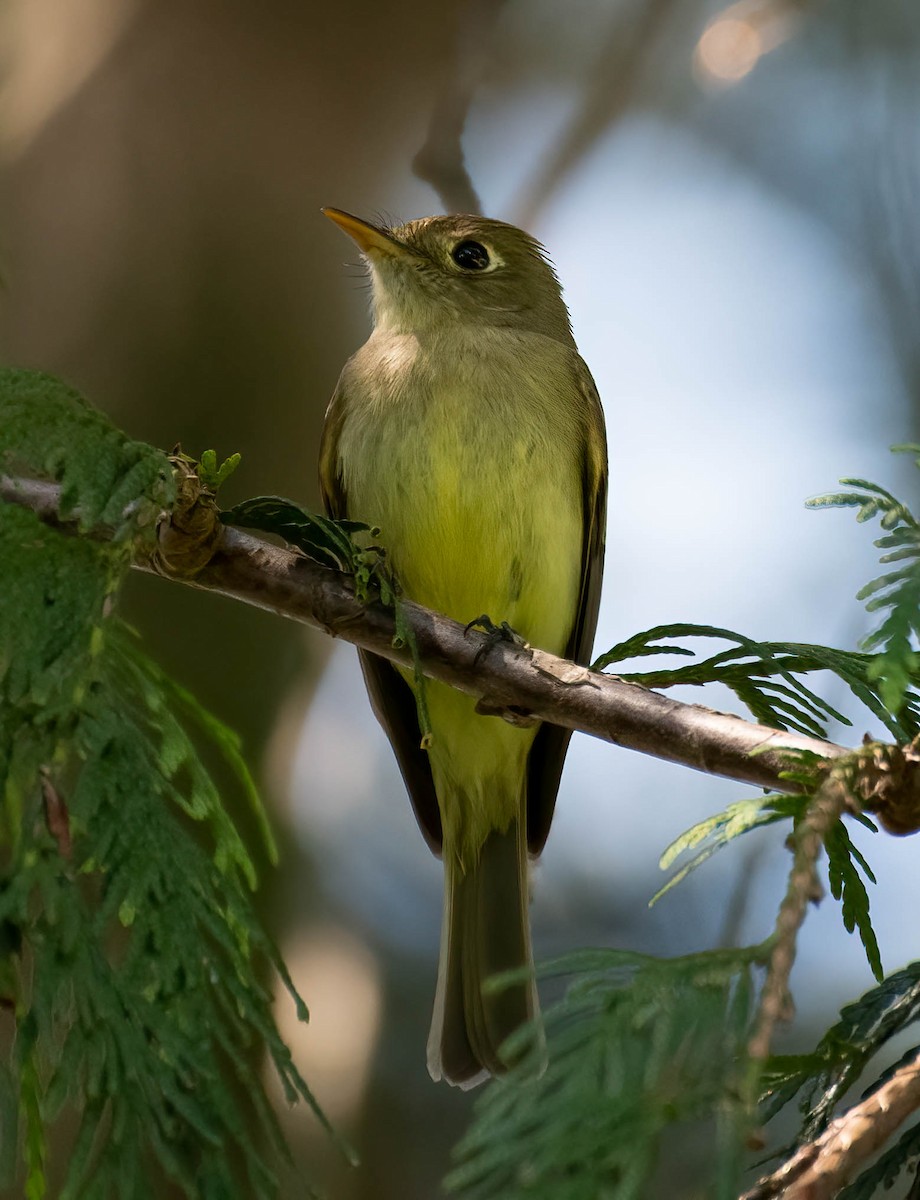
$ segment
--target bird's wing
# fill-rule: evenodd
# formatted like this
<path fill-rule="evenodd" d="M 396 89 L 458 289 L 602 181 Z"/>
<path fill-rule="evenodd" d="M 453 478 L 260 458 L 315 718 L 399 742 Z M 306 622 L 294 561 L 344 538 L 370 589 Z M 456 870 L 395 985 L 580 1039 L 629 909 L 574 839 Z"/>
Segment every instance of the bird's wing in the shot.
<path fill-rule="evenodd" d="M 422 748 L 415 698 L 407 683 L 388 660 L 364 650 L 359 650 L 358 654 L 372 707 L 393 748 L 422 833 L 433 852 L 440 855 L 442 846 L 442 825 L 428 755 Z M 345 390 L 341 378 L 327 411 L 321 442 L 319 464 L 321 494 L 327 514 L 337 520 L 350 517 L 339 455 L 339 442 L 348 407 Z"/>
<path fill-rule="evenodd" d="M 339 443 L 347 409 L 345 394 L 341 378 L 326 411 L 320 444 L 319 459 L 319 479 L 321 496 L 327 514 L 334 519 L 341 520 L 347 517 L 347 501 L 339 456 Z"/>
<path fill-rule="evenodd" d="M 584 666 L 590 663 L 599 610 L 605 545 L 607 485 L 607 460 L 604 418 L 595 384 L 585 363 L 578 358 L 579 382 L 585 402 L 586 414 L 582 483 L 583 527 L 581 580 L 577 613 L 565 656 Z M 539 728 L 528 758 L 527 796 L 527 835 L 529 852 L 533 855 L 539 854 L 548 836 L 568 743 L 571 736 L 570 730 L 546 723 Z"/>

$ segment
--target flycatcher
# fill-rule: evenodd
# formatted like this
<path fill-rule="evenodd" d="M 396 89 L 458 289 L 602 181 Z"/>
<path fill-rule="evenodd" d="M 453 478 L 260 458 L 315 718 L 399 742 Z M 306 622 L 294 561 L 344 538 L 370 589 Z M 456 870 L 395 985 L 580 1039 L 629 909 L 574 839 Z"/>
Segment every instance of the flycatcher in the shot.
<path fill-rule="evenodd" d="M 323 211 L 356 242 L 370 269 L 375 327 L 369 339 L 345 365 L 327 413 L 320 458 L 321 487 L 328 514 L 378 526 L 395 573 L 409 598 L 464 623 L 484 613 L 508 624 L 529 643 L 582 664 L 589 662 L 598 613 L 604 546 L 607 467 L 603 416 L 595 385 L 575 346 L 559 283 L 539 243 L 514 226 L 468 214 L 433 217 L 386 229 L 329 207 Z M 475 699 L 435 681 L 427 683 L 432 742 L 423 750 L 411 675 L 376 655 L 358 652 L 372 705 L 393 747 L 423 835 L 445 864 L 445 893 L 438 981 L 427 1057 L 431 1076 L 466 1088 L 508 1068 L 499 1047 L 537 1009 L 534 981 L 484 994 L 482 983 L 499 972 L 532 966 L 528 911 L 527 857 L 539 855 L 548 834 L 570 731 L 546 724 L 522 728 L 477 712 Z"/>

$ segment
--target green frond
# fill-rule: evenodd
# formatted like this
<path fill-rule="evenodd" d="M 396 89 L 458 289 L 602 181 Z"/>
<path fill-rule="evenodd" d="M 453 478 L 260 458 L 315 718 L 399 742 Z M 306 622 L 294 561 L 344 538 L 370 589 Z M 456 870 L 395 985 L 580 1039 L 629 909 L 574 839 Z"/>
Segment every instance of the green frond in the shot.
<path fill-rule="evenodd" d="M 618 667 L 617 676 L 655 690 L 681 685 L 703 686 L 718 683 L 730 689 L 761 724 L 823 738 L 829 719 L 851 724 L 850 720 L 805 683 L 805 677 L 824 670 L 842 679 L 856 699 L 885 724 L 895 738 L 904 742 L 920 732 L 920 695 L 906 687 L 897 706 L 892 708 L 889 676 L 880 670 L 876 656 L 817 645 L 789 642 L 759 642 L 729 629 L 699 624 L 677 623 L 655 627 L 637 634 L 609 650 L 594 662 L 594 669 L 604 669 L 636 658 L 669 653 L 694 658 L 694 662 L 655 671 L 625 672 Z M 694 650 L 677 641 L 690 638 L 727 641 L 732 645 L 700 660 Z"/>
<path fill-rule="evenodd" d="M 875 877 L 864 857 L 853 844 L 843 822 L 838 820 L 829 831 L 825 841 L 825 847 L 828 857 L 828 869 L 829 885 L 832 896 L 840 902 L 844 925 L 848 932 L 858 931 L 871 971 L 880 982 L 884 977 L 878 942 L 871 923 L 869 895 L 860 873 L 860 868 L 867 879 L 874 884 Z"/>
<path fill-rule="evenodd" d="M 248 500 L 220 513 L 221 522 L 275 534 L 321 565 L 355 574 L 361 549 L 353 539 L 353 535 L 371 532 L 370 527 L 361 522 L 336 520 L 308 512 L 294 502 L 281 497 L 263 496 Z"/>
<path fill-rule="evenodd" d="M 914 689 L 920 676 L 920 656 L 917 645 L 920 634 L 920 523 L 908 507 L 879 485 L 863 480 L 844 479 L 840 483 L 859 488 L 859 492 L 830 494 L 807 502 L 813 507 L 858 507 L 857 520 L 864 521 L 878 517 L 885 534 L 874 543 L 878 549 L 891 552 L 880 555 L 882 565 L 897 562 L 906 564 L 871 581 L 857 593 L 857 598 L 865 601 L 868 612 L 885 614 L 879 624 L 864 640 L 863 649 L 874 653 L 867 675 L 867 682 L 872 685 L 884 706 L 893 716 L 902 717 L 905 710 L 915 704 L 916 696 Z M 915 453 L 916 447 L 907 444 L 892 449 Z M 915 735 L 915 721 L 911 718 L 907 738 Z"/>
<path fill-rule="evenodd" d="M 764 1073 L 763 1116 L 768 1121 L 798 1097 L 798 1106 L 803 1118 L 797 1137 L 797 1145 L 812 1141 L 824 1133 L 831 1121 L 840 1114 L 843 1099 L 859 1081 L 872 1059 L 891 1039 L 920 1022 L 920 963 L 913 963 L 885 979 L 858 1000 L 842 1009 L 839 1021 L 828 1030 L 810 1054 L 772 1057 Z M 907 1169 L 914 1173 L 920 1149 L 920 1125 L 910 1126 L 839 1195 L 840 1200 L 870 1200 L 895 1184 Z M 880 1073 L 856 1100 L 862 1101 L 879 1089 L 899 1068 L 916 1060 L 920 1047 L 914 1044 L 899 1060 Z M 788 1157 L 795 1149 L 794 1145 L 775 1151 L 771 1157 Z"/>
<path fill-rule="evenodd" d="M 160 764 L 171 776 L 186 766 L 198 782 L 197 801 L 209 819 L 226 829 L 228 820 L 216 792 L 193 751 L 190 758 L 188 737 L 173 711 L 188 720 L 218 750 L 240 786 L 256 821 L 267 857 L 272 864 L 277 863 L 277 846 L 255 782 L 243 756 L 239 736 L 202 706 L 190 692 L 168 676 L 156 663 L 143 653 L 136 635 L 125 624 L 113 624 L 110 634 L 118 651 L 118 666 L 129 683 L 143 694 L 149 711 L 155 715 L 161 737 Z M 250 879 L 251 886 L 255 886 L 254 869 L 247 856 L 245 870 Z"/>
<path fill-rule="evenodd" d="M 650 906 L 656 903 L 719 850 L 745 833 L 787 819 L 791 821 L 793 830 L 804 814 L 828 767 L 827 760 L 810 750 L 788 749 L 788 765 L 780 777 L 799 787 L 801 795 L 773 794 L 734 803 L 684 832 L 663 851 L 658 865 L 666 871 L 683 855 L 691 856 L 667 881 L 650 900 Z M 841 905 L 841 914 L 847 932 L 858 931 L 871 970 L 878 980 L 883 977 L 879 946 L 871 921 L 869 894 L 862 878 L 875 885 L 876 878 L 865 857 L 853 842 L 842 819 L 837 819 L 826 836 L 824 846 L 828 860 L 828 883 L 831 894 Z M 859 754 L 836 760 L 833 769 L 843 786 L 852 791 Z M 850 817 L 872 832 L 878 832 L 877 825 L 866 815 L 858 812 L 858 798 L 854 796 L 854 810 Z"/>
<path fill-rule="evenodd" d="M 903 564 L 871 581 L 858 593 L 870 612 L 885 613 L 878 627 L 863 641 L 863 653 L 844 652 L 826 646 L 780 642 L 760 642 L 721 627 L 682 623 L 659 626 L 621 642 L 597 659 L 593 667 L 600 670 L 615 666 L 620 677 L 656 689 L 684 685 L 703 686 L 717 682 L 730 689 L 760 723 L 815 736 L 824 736 L 828 720 L 850 721 L 804 683 L 805 676 L 821 670 L 836 674 L 898 741 L 905 742 L 920 734 L 920 700 L 916 688 L 920 672 L 920 525 L 910 510 L 886 489 L 865 479 L 847 478 L 839 482 L 854 490 L 827 494 L 807 501 L 809 508 L 854 507 L 861 522 L 878 517 L 885 534 L 875 544 L 884 551 L 882 564 Z M 694 662 L 660 670 L 625 673 L 619 665 L 638 658 L 669 654 L 695 658 Z M 732 645 L 702 660 L 679 642 L 689 638 L 720 639 Z"/>
<path fill-rule="evenodd" d="M 665 849 L 659 859 L 659 869 L 668 870 L 682 855 L 693 852 L 692 856 L 656 893 L 649 902 L 650 908 L 719 850 L 744 833 L 797 815 L 805 805 L 805 798 L 776 794 L 735 802 L 722 811 L 698 823 L 682 834 Z"/>
<path fill-rule="evenodd" d="M 197 471 L 204 485 L 212 492 L 216 494 L 220 488 L 235 471 L 241 462 L 242 456 L 238 453 L 233 454 L 219 464 L 216 453 L 212 448 L 203 452 L 197 466 Z"/>
<path fill-rule="evenodd" d="M 11 473 L 19 469 L 43 475 L 62 483 L 61 515 L 78 514 L 82 530 L 102 523 L 113 526 L 122 538 L 143 530 L 151 532 L 158 513 L 170 504 L 175 492 L 167 457 L 148 445 L 127 438 L 71 388 L 51 376 L 37 372 L 6 368 L 0 370 L 0 469 Z"/>
<path fill-rule="evenodd" d="M 745 1062 L 743 1051 L 752 1005 L 751 969 L 760 951 L 745 948 L 665 960 L 614 951 L 590 951 L 546 965 L 539 975 L 573 975 L 564 999 L 547 1010 L 544 1019 L 549 1066 L 539 1075 L 542 1053 L 541 1034 L 532 1026 L 510 1039 L 524 1058 L 507 1078 L 491 1082 L 476 1104 L 473 1125 L 456 1150 L 457 1164 L 444 1183 L 448 1190 L 469 1200 L 596 1200 L 600 1196 L 637 1197 L 648 1195 L 665 1132 L 684 1122 L 706 1122 L 713 1132 L 709 1193 L 723 1200 L 735 1195 L 746 1117 L 743 1103 Z"/>
<path fill-rule="evenodd" d="M 844 1096 L 857 1081 L 874 1055 L 893 1037 L 920 1020 L 920 963 L 913 963 L 884 979 L 860 998 L 842 1009 L 839 1021 L 828 1030 L 809 1055 L 775 1056 L 769 1060 L 763 1076 L 764 1119 L 769 1120 L 800 1094 L 799 1107 L 805 1118 L 798 1137 L 801 1142 L 813 1140 L 825 1130 Z"/>
<path fill-rule="evenodd" d="M 281 980 L 302 1018 L 307 1011 L 252 906 L 255 867 L 199 755 L 192 733 L 211 741 L 228 761 L 256 813 L 269 849 L 272 837 L 236 738 L 146 658 L 138 642 L 112 614 L 113 599 L 130 560 L 122 545 L 65 536 L 17 505 L 0 504 L 0 777 L 0 988 L 18 1023 L 8 1068 L 0 1076 L 0 1114 L 16 1106 L 19 1136 L 4 1122 L 0 1174 L 19 1178 L 27 1197 L 44 1196 L 47 1163 L 59 1153 L 46 1137 L 49 1125 L 65 1107 L 74 1113 L 77 1136 L 63 1168 L 62 1200 L 152 1198 L 159 1172 L 191 1198 L 276 1196 L 287 1149 L 265 1092 L 259 1054 L 265 1049 L 290 1102 L 304 1101 L 325 1121 L 276 1028 L 268 980 Z M 124 542 L 144 537 L 173 488 L 165 456 L 126 438 L 70 390 L 45 376 L 0 371 L 0 454 L 5 465 L 61 481 L 65 505 L 86 527 L 101 522 L 117 527 Z"/>

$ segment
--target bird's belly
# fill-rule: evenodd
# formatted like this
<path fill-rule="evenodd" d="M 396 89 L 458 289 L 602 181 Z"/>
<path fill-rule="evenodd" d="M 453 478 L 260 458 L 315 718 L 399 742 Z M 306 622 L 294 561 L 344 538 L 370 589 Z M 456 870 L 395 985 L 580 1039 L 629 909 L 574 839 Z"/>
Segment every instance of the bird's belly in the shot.
<path fill-rule="evenodd" d="M 407 439 L 397 448 L 379 446 L 374 468 L 350 492 L 350 512 L 381 527 L 380 537 L 407 596 L 464 623 L 486 612 L 496 623 L 505 620 L 530 643 L 558 654 L 565 651 L 577 607 L 582 557 L 582 518 L 579 470 L 560 447 L 555 454 L 546 439 L 515 435 L 504 428 L 474 428 L 463 422 L 458 429 L 434 428 Z"/>
<path fill-rule="evenodd" d="M 580 473 L 574 460 L 564 463 L 564 452 L 540 455 L 531 439 L 514 437 L 505 429 L 492 429 L 484 439 L 469 431 L 459 438 L 434 429 L 392 450 L 360 485 L 352 511 L 376 525 L 405 593 L 417 602 L 465 623 L 485 613 L 496 623 L 506 621 L 530 644 L 562 655 L 568 643 L 578 604 L 582 547 Z M 429 753 L 441 810 L 446 843 L 462 864 L 472 862 L 490 829 L 504 829 L 519 815 L 526 760 L 537 729 L 516 727 L 494 717 L 476 714 L 474 698 L 430 679 L 425 690 L 433 737 Z"/>
<path fill-rule="evenodd" d="M 505 386 L 498 401 L 493 390 L 471 386 L 409 394 L 344 426 L 340 445 L 350 517 L 376 525 L 406 596 L 464 623 L 486 613 L 495 623 L 506 621 L 532 645 L 561 655 L 566 650 L 576 617 L 582 567 L 582 444 L 561 405 L 551 410 L 539 394 Z M 432 735 L 429 756 L 441 810 L 445 846 L 463 862 L 473 861 L 490 829 L 505 829 L 520 813 L 527 758 L 536 731 L 475 713 L 475 698 L 430 680 L 426 692 Z"/>

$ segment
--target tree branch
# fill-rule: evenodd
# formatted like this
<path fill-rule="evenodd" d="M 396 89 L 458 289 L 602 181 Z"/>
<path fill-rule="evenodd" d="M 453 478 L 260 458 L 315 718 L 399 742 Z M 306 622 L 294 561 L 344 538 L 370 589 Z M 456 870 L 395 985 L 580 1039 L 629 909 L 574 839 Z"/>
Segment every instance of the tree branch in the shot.
<path fill-rule="evenodd" d="M 849 753 L 844 747 L 815 738 L 780 731 L 698 705 L 682 703 L 632 683 L 578 666 L 541 650 L 524 650 L 506 643 L 492 643 L 483 635 L 407 600 L 402 602 L 405 620 L 415 635 L 423 673 L 478 698 L 480 709 L 520 724 L 522 713 L 703 772 L 779 791 L 798 791 L 797 785 L 779 777 L 789 764 L 783 749 L 804 749 L 830 759 Z M 193 578 L 170 576 L 195 588 L 215 592 L 325 631 L 406 667 L 413 663 L 408 647 L 393 644 L 396 634 L 393 612 L 378 604 L 363 605 L 356 599 L 350 578 L 232 527 L 221 526 L 213 554 Z M 45 522 L 75 532 L 75 521 L 62 521 L 59 514 L 60 487 L 37 481 L 0 477 L 0 498 L 33 509 Z M 169 575 L 146 550 L 133 562 L 136 569 Z M 96 530 L 93 536 L 105 538 L 108 531 Z"/>
<path fill-rule="evenodd" d="M 467 4 L 457 11 L 458 27 L 453 50 L 453 59 L 434 107 L 425 142 L 414 158 L 412 166 L 415 175 L 432 186 L 439 196 L 446 212 L 482 213 L 481 202 L 466 167 L 462 143 L 462 135 L 474 93 L 482 75 L 499 11 L 505 0 L 468 0 Z"/>
<path fill-rule="evenodd" d="M 585 90 L 582 107 L 550 150 L 536 173 L 513 208 L 516 222 L 526 228 L 534 226 L 538 215 L 560 184 L 571 175 L 605 133 L 624 115 L 634 100 L 642 78 L 661 34 L 679 5 L 677 0 L 647 0 L 636 15 L 630 7 L 615 14 L 609 35 L 601 49 Z"/>
<path fill-rule="evenodd" d="M 739 1200 L 773 1200 L 776 1196 L 788 1200 L 832 1200 L 854 1176 L 858 1168 L 891 1137 L 898 1127 L 920 1107 L 920 1055 L 900 1068 L 880 1087 L 867 1098 L 831 1123 L 823 1135 L 803 1146 L 777 1171 L 760 1181 Z"/>

